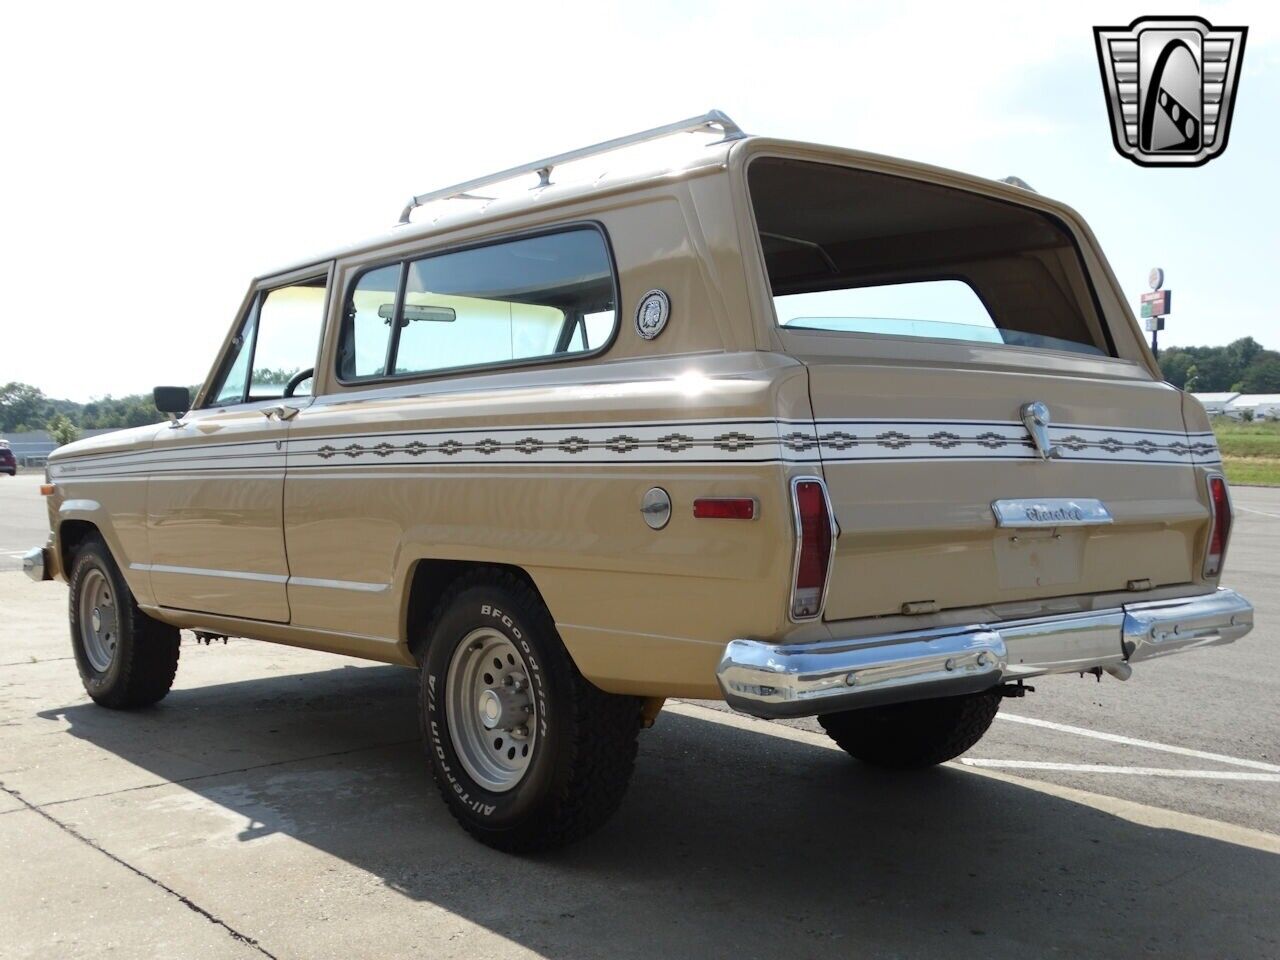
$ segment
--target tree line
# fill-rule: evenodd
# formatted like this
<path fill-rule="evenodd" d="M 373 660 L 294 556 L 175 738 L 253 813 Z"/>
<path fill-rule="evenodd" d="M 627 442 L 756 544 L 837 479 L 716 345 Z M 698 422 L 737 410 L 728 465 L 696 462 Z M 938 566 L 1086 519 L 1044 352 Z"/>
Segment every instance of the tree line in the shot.
<path fill-rule="evenodd" d="M 44 430 L 60 445 L 78 438 L 84 430 L 107 429 L 121 429 L 157 423 L 164 418 L 156 411 L 151 393 L 97 398 L 84 403 L 47 397 L 42 390 L 30 384 L 14 381 L 0 386 L 0 433 L 17 433 Z M 298 371 L 294 369 L 259 368 L 252 373 L 255 388 L 286 385 Z M 193 398 L 199 389 L 197 385 L 190 388 Z"/>
<path fill-rule="evenodd" d="M 1195 392 L 1236 392 L 1249 394 L 1280 393 L 1280 352 L 1267 349 L 1251 337 L 1244 337 L 1225 346 L 1209 347 L 1171 347 L 1161 352 L 1159 362 L 1164 378 L 1173 385 Z"/>

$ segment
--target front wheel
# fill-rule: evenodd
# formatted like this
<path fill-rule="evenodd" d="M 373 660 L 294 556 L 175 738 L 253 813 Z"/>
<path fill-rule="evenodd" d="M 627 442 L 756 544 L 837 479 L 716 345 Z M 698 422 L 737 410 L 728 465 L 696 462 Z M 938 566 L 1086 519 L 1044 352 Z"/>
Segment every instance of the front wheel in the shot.
<path fill-rule="evenodd" d="M 870 765 L 892 769 L 908 769 L 932 766 L 952 759 L 967 751 L 979 741 L 993 722 L 1002 698 L 1000 688 L 974 694 L 894 704 L 819 716 L 819 722 L 830 737 L 852 757 Z"/>
<path fill-rule="evenodd" d="M 85 690 L 96 703 L 110 708 L 127 709 L 153 705 L 167 694 L 175 677 L 180 648 L 179 630 L 148 617 L 138 605 L 105 543 L 96 536 L 87 539 L 77 551 L 70 575 L 69 610 L 73 651 Z"/>
<path fill-rule="evenodd" d="M 469 833 L 488 845 L 509 852 L 526 852 L 566 845 L 599 827 L 619 806 L 633 768 L 640 725 L 640 698 L 605 694 L 581 676 L 565 650 L 546 607 L 528 583 L 504 570 L 479 570 L 463 577 L 447 591 L 429 625 L 420 681 L 420 713 L 425 744 L 437 785 L 453 815 Z"/>

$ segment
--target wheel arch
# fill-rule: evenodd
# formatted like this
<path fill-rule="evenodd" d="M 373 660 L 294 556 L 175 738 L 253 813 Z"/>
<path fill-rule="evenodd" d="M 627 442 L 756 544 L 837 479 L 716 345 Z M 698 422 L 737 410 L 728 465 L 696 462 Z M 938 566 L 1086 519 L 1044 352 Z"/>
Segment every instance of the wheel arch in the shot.
<path fill-rule="evenodd" d="M 53 534 L 58 566 L 65 578 L 69 581 L 77 553 L 88 539 L 95 536 L 103 541 L 130 589 L 141 604 L 151 603 L 150 581 L 147 573 L 133 566 L 119 534 L 109 522 L 110 518 L 95 501 L 69 500 L 60 505 L 56 527 Z"/>
<path fill-rule="evenodd" d="M 57 527 L 56 540 L 60 568 L 69 576 L 78 550 L 88 538 L 95 536 L 106 541 L 106 538 L 97 524 L 90 520 L 78 518 L 62 519 Z"/>
<path fill-rule="evenodd" d="M 423 557 L 414 561 L 408 569 L 401 615 L 401 644 L 413 660 L 418 660 L 429 644 L 426 628 L 432 614 L 451 585 L 463 576 L 481 568 L 511 574 L 526 582 L 549 609 L 546 599 L 532 575 L 524 568 L 518 565 L 485 561 Z"/>

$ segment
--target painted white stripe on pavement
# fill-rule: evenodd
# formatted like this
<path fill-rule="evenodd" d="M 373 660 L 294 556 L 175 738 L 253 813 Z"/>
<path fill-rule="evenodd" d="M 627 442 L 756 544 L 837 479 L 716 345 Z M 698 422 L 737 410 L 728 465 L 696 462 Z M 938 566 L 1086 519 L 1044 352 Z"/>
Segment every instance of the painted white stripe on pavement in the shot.
<path fill-rule="evenodd" d="M 1003 782 L 1030 791 L 1080 804 L 1143 826 L 1161 829 L 1176 829 L 1187 833 L 1280 855 L 1280 836 L 1263 831 L 1164 808 L 1033 779 L 1028 779 L 998 770 L 986 770 L 952 762 L 946 765 L 965 773 Z M 801 743 L 809 746 L 840 751 L 839 747 L 823 734 L 675 700 L 668 700 L 662 712 L 684 716 L 758 734 Z"/>
<path fill-rule="evenodd" d="M 1235 509 L 1244 512 L 1276 519 L 1280 519 L 1280 514 L 1271 513 L 1247 507 L 1237 504 L 1233 504 Z"/>
<path fill-rule="evenodd" d="M 959 758 L 959 762 L 963 765 L 982 768 L 1115 774 L 1139 776 L 1203 779 L 1258 781 L 1280 783 L 1280 774 L 1237 771 L 1191 770 L 1122 766 L 1106 764 L 1085 764 L 1032 761 Z"/>
<path fill-rule="evenodd" d="M 1029 725 L 1125 745 L 1132 746 L 1275 773 L 1280 773 L 1280 765 L 1245 759 L 1113 734 L 1033 718 L 1001 713 L 997 713 L 996 719 Z"/>

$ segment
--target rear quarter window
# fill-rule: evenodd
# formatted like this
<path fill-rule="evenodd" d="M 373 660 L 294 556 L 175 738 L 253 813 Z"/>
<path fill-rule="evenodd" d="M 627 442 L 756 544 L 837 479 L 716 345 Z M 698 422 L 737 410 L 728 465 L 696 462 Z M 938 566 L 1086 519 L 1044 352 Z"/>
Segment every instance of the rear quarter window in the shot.
<path fill-rule="evenodd" d="M 910 179 L 814 162 L 765 157 L 754 160 L 748 168 L 748 183 L 778 323 L 785 327 L 861 335 L 968 341 L 1111 356 L 1113 351 L 1076 244 L 1066 227 L 1051 216 L 1017 204 Z"/>
<path fill-rule="evenodd" d="M 617 328 L 617 293 L 611 259 L 601 231 L 588 226 L 428 255 L 363 271 L 349 288 L 339 345 L 338 372 L 341 382 L 416 376 L 487 366 L 500 366 L 594 353 L 610 343 Z"/>

